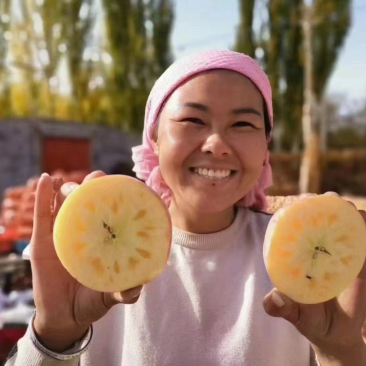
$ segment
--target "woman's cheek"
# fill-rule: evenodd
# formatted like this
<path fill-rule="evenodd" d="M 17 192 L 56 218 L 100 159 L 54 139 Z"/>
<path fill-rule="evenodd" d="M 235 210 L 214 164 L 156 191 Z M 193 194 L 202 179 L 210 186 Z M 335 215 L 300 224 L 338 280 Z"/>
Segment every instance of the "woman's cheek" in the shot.
<path fill-rule="evenodd" d="M 256 170 L 261 170 L 264 161 L 267 148 L 266 140 L 262 136 L 254 135 L 250 136 L 249 134 L 236 143 L 239 154 L 240 158 L 245 167 Z"/>

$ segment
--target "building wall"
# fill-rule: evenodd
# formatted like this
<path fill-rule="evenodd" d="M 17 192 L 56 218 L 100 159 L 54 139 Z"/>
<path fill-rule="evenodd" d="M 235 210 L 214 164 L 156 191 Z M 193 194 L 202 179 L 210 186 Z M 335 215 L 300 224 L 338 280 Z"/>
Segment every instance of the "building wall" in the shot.
<path fill-rule="evenodd" d="M 85 138 L 90 140 L 92 169 L 100 169 L 108 173 L 119 163 L 123 163 L 132 164 L 131 155 L 131 148 L 141 142 L 141 137 L 114 129 L 102 126 L 91 125 L 69 122 L 61 122 L 49 120 L 4 120 L 0 121 L 0 198 L 7 187 L 22 185 L 32 176 L 36 176 L 41 174 L 42 160 L 42 137 L 56 137 L 60 138 L 81 139 Z"/>

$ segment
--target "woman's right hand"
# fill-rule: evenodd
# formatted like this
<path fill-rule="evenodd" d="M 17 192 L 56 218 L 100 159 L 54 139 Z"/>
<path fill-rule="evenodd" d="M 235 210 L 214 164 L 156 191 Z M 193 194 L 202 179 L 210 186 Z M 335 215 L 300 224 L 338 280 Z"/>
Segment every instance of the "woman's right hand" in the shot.
<path fill-rule="evenodd" d="M 44 174 L 39 181 L 36 194 L 33 233 L 30 245 L 30 258 L 32 267 L 34 299 L 37 310 L 33 326 L 38 338 L 45 347 L 56 352 L 62 352 L 71 347 L 73 343 L 82 338 L 91 324 L 104 316 L 112 306 L 119 303 L 132 304 L 138 300 L 142 287 L 138 287 L 123 292 L 109 293 L 98 292 L 85 287 L 73 278 L 65 269 L 58 258 L 54 247 L 53 236 L 53 226 L 54 218 L 65 199 L 78 185 L 74 183 L 65 183 L 58 192 L 55 191 L 54 182 L 49 175 Z M 97 171 L 90 174 L 85 178 L 83 183 L 104 176 L 103 172 Z"/>

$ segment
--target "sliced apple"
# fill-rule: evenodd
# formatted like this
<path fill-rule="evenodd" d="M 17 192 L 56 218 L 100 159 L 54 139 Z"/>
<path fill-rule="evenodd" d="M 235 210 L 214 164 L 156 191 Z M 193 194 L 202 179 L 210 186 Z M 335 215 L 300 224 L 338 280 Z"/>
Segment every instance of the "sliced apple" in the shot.
<path fill-rule="evenodd" d="M 96 178 L 78 187 L 65 201 L 56 218 L 54 229 L 54 241 L 57 254 L 64 267 L 74 278 L 87 287 L 98 291 L 105 292 L 123 291 L 149 282 L 155 278 L 163 271 L 169 255 L 172 231 L 170 216 L 168 211 L 159 197 L 146 185 L 134 178 L 118 175 Z"/>
<path fill-rule="evenodd" d="M 263 252 L 266 268 L 271 281 L 278 290 L 297 302 L 307 304 L 321 303 L 338 296 L 356 278 L 363 266 L 366 256 L 366 227 L 361 215 L 350 203 L 337 196 L 315 196 L 298 202 L 277 212 L 272 218 L 266 232 Z"/>

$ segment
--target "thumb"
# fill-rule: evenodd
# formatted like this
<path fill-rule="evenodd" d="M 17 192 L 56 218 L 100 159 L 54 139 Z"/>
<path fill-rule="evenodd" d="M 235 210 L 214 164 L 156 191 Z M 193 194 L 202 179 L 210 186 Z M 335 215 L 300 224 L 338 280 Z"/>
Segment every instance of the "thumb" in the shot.
<path fill-rule="evenodd" d="M 143 286 L 139 286 L 122 292 L 107 293 L 103 293 L 103 300 L 105 307 L 110 308 L 115 305 L 120 303 L 125 304 L 133 304 L 137 302 L 140 296 Z"/>
<path fill-rule="evenodd" d="M 263 301 L 264 309 L 268 315 L 275 317 L 281 317 L 293 324 L 295 326 L 299 326 L 300 316 L 300 305 L 289 298 L 285 295 L 281 293 L 276 289 L 274 289 L 268 294 L 267 294 Z"/>

